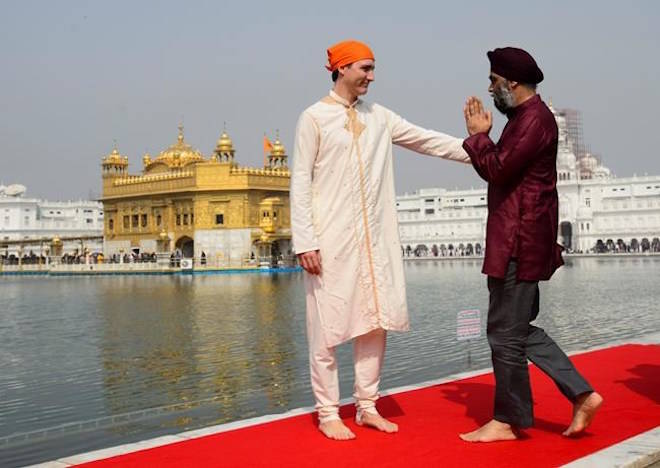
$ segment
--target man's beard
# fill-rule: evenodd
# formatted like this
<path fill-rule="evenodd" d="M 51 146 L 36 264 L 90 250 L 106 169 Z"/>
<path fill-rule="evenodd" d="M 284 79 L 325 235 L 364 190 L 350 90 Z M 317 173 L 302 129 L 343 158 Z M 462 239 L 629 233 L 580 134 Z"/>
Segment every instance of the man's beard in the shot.
<path fill-rule="evenodd" d="M 496 87 L 493 91 L 493 98 L 495 107 L 503 114 L 508 114 L 506 113 L 515 107 L 515 100 L 511 90 L 507 85 L 503 85 Z"/>

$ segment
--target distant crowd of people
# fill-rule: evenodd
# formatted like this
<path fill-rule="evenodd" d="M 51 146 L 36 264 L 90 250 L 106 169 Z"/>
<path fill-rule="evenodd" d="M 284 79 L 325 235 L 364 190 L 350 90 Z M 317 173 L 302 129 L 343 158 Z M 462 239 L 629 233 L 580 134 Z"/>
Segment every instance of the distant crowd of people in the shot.
<path fill-rule="evenodd" d="M 478 243 L 476 247 L 473 247 L 471 243 L 466 246 L 462 245 L 462 244 L 455 248 L 451 245 L 447 247 L 443 245 L 440 246 L 434 245 L 429 249 L 426 245 L 421 244 L 413 248 L 411 246 L 401 247 L 403 257 L 453 257 L 476 256 L 483 256 L 484 250 Z"/>
<path fill-rule="evenodd" d="M 635 239 L 628 244 L 619 239 L 616 243 L 610 239 L 604 242 L 600 240 L 591 248 L 587 250 L 566 248 L 564 249 L 564 253 L 571 254 L 590 254 L 629 253 L 633 254 L 640 253 L 660 253 L 660 238 L 654 238 L 650 241 L 645 238 L 640 242 Z M 412 246 L 401 247 L 402 257 L 452 257 L 481 256 L 485 256 L 485 251 L 479 243 L 473 247 L 471 243 L 466 246 L 461 244 L 457 247 L 441 245 L 440 247 L 433 245 L 430 249 L 427 245 L 421 244 L 413 248 Z"/>
<path fill-rule="evenodd" d="M 46 257 L 42 255 L 37 255 L 33 252 L 31 250 L 28 254 L 24 254 L 20 259 L 20 263 L 23 264 L 29 265 L 46 263 Z M 0 256 L 0 262 L 4 265 L 19 265 L 19 256 L 12 254 L 6 253 Z"/>

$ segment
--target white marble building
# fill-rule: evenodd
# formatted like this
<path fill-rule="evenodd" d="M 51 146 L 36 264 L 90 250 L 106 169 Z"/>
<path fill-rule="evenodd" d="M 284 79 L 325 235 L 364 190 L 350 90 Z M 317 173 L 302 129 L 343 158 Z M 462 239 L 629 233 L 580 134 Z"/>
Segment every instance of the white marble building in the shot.
<path fill-rule="evenodd" d="M 593 156 L 588 153 L 578 159 L 575 155 L 573 143 L 569 139 L 564 116 L 553 109 L 559 128 L 559 144 L 557 161 L 559 205 L 559 223 L 558 242 L 571 251 L 589 252 L 620 251 L 660 251 L 660 175 L 617 178 Z M 486 187 L 478 189 L 452 191 L 439 188 L 429 188 L 396 197 L 402 247 L 407 255 L 457 255 L 480 254 L 485 244 L 487 209 Z"/>
<path fill-rule="evenodd" d="M 67 253 L 72 254 L 78 250 L 79 254 L 85 247 L 91 252 L 102 252 L 103 218 L 103 209 L 101 203 L 93 201 L 49 201 L 25 197 L 25 186 L 15 184 L 7 186 L 0 185 L 0 252 L 3 256 L 18 255 L 20 250 L 25 255 L 31 251 L 36 255 L 45 254 L 44 250 L 56 237 L 62 239 L 62 254 Z M 78 241 L 65 239 L 78 237 L 98 237 L 95 240 Z M 21 247 L 20 243 L 12 242 L 3 246 L 3 241 L 21 241 L 25 241 L 25 245 Z"/>

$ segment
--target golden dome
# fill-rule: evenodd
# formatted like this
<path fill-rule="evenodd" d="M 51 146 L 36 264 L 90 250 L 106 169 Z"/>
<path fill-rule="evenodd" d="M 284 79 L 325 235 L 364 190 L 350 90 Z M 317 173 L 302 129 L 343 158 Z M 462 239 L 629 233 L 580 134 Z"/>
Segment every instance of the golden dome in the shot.
<path fill-rule="evenodd" d="M 216 150 L 215 148 L 216 153 L 221 153 L 232 152 L 234 151 L 233 144 L 232 140 L 227 134 L 224 129 L 221 136 L 217 141 L 216 146 Z"/>
<path fill-rule="evenodd" d="M 184 142 L 183 126 L 179 126 L 179 132 L 177 142 L 159 154 L 153 161 L 154 163 L 159 162 L 163 163 L 172 168 L 175 167 L 182 167 L 191 163 L 204 160 L 203 154 Z"/>
<path fill-rule="evenodd" d="M 128 158 L 121 155 L 118 151 L 117 147 L 115 146 L 110 154 L 109 154 L 103 158 L 103 164 L 128 164 Z"/>
<path fill-rule="evenodd" d="M 284 156 L 286 155 L 286 151 L 283 145 L 280 141 L 278 136 L 272 146 L 272 149 L 270 154 L 273 156 Z"/>
<path fill-rule="evenodd" d="M 148 166 L 151 162 L 151 157 L 149 153 L 148 152 L 144 154 L 143 159 L 143 163 L 145 167 Z"/>

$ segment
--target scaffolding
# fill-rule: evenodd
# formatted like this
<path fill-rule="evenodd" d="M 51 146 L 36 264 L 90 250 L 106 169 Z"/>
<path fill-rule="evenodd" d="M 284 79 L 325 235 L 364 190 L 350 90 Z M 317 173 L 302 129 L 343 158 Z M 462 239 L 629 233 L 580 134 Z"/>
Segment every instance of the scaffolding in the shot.
<path fill-rule="evenodd" d="M 579 160 L 588 153 L 587 149 L 584 143 L 583 132 L 582 119 L 580 111 L 568 108 L 558 109 L 558 114 L 564 117 L 566 121 L 568 136 L 573 145 L 573 150 L 576 157 Z"/>

